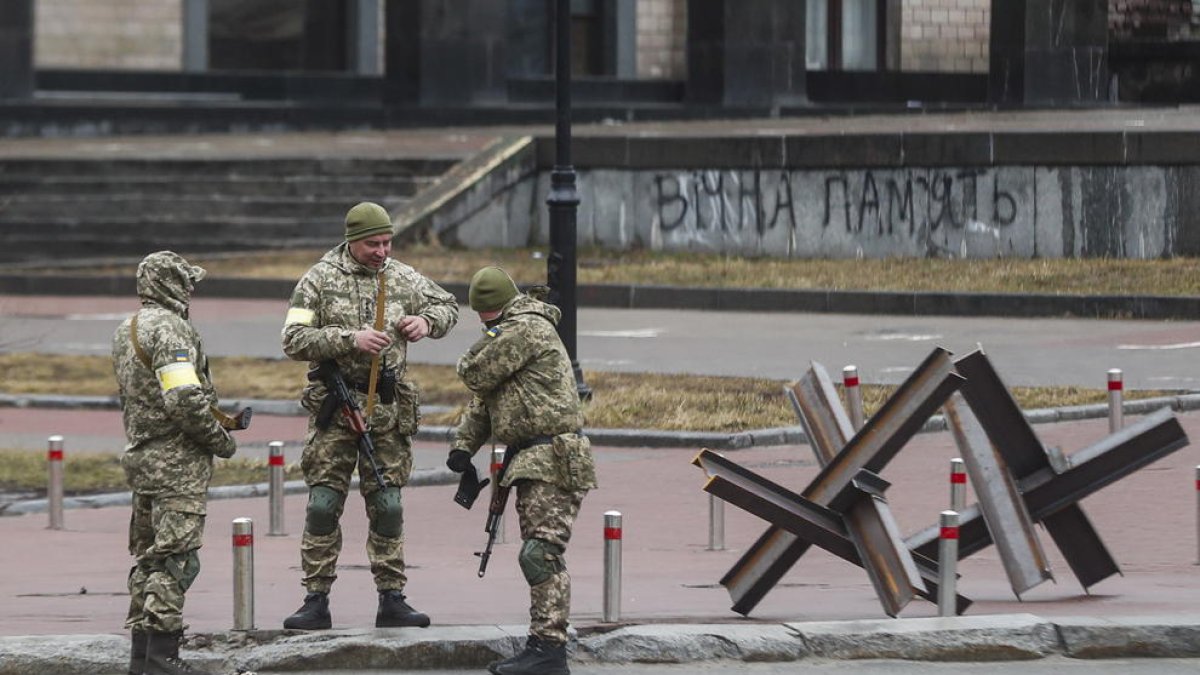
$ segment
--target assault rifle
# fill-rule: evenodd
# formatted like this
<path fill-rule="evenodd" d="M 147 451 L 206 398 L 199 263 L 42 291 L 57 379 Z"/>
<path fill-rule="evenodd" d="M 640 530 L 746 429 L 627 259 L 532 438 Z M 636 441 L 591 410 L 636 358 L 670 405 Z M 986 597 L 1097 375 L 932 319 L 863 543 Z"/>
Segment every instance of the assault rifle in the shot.
<path fill-rule="evenodd" d="M 498 532 L 501 519 L 505 511 L 511 487 L 502 485 L 502 480 L 508 467 L 518 451 L 515 447 L 510 446 L 506 448 L 503 462 L 496 472 L 494 479 L 495 483 L 489 504 L 488 515 L 485 526 L 485 532 L 489 535 L 484 551 L 474 553 L 481 558 L 478 573 L 479 578 L 484 577 L 486 570 Z"/>
<path fill-rule="evenodd" d="M 380 489 L 385 489 L 387 486 L 376 459 L 375 448 L 367 423 L 359 406 L 336 363 L 332 358 L 321 362 L 306 375 L 310 381 L 322 381 L 328 392 L 317 415 L 316 424 L 320 430 L 328 429 L 335 411 L 340 408 L 350 428 L 357 436 L 358 449 L 367 460 Z"/>

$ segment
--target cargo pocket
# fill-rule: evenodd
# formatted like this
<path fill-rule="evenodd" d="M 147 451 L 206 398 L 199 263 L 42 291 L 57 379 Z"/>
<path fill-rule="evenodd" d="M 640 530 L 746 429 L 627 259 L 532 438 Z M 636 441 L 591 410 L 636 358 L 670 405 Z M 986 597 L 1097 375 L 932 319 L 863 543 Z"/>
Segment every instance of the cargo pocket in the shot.
<path fill-rule="evenodd" d="M 411 436 L 417 432 L 420 420 L 419 401 L 419 391 L 416 383 L 402 379 L 396 383 L 395 392 L 395 402 L 397 418 L 397 432 L 403 436 Z"/>
<path fill-rule="evenodd" d="M 592 489 L 597 487 L 594 462 L 590 449 L 590 439 L 580 434 L 568 433 L 555 436 L 552 441 L 554 452 L 559 461 L 561 480 L 561 487 L 572 492 Z"/>

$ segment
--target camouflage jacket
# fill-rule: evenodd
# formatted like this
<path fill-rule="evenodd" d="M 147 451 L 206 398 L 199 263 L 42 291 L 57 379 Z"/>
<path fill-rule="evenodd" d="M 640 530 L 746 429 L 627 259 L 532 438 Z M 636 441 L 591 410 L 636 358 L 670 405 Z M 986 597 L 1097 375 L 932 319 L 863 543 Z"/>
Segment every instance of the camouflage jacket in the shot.
<path fill-rule="evenodd" d="M 386 282 L 384 329 L 392 339 L 392 345 L 384 351 L 380 366 L 397 370 L 397 397 L 394 406 L 376 405 L 371 425 L 375 431 L 384 431 L 400 425 L 404 434 L 415 433 L 418 404 L 415 385 L 405 379 L 407 342 L 396 330 L 395 323 L 406 315 L 418 315 L 428 320 L 431 338 L 441 338 L 457 323 L 458 305 L 455 297 L 409 266 L 389 258 L 378 273 L 359 263 L 350 255 L 347 244 L 342 243 L 325 254 L 299 281 L 293 292 L 282 335 L 283 351 L 292 359 L 312 362 L 314 368 L 319 361 L 334 358 L 350 387 L 368 383 L 372 356 L 355 348 L 353 333 L 374 324 L 377 293 L 377 276 Z M 300 402 L 314 414 L 327 393 L 321 383 L 308 383 Z M 359 404 L 366 410 L 365 394 L 358 392 Z"/>
<path fill-rule="evenodd" d="M 194 275 L 204 273 L 173 253 L 152 254 L 139 266 L 137 285 L 142 308 L 119 326 L 114 335 L 112 345 L 113 364 L 121 399 L 127 446 L 121 461 L 132 489 L 140 493 L 176 497 L 183 501 L 178 507 L 203 513 L 203 498 L 211 477 L 213 456 L 231 457 L 236 447 L 233 440 L 212 415 L 210 408 L 217 400 L 199 335 L 186 316 Z M 150 366 L 146 365 L 133 344 L 132 318 L 137 317 L 137 340 Z"/>
<path fill-rule="evenodd" d="M 457 374 L 474 396 L 460 419 L 452 447 L 474 453 L 491 437 L 506 445 L 522 444 L 538 437 L 555 437 L 555 442 L 538 444 L 521 451 L 508 467 L 503 482 L 507 485 L 518 479 L 534 479 L 555 483 L 566 489 L 587 489 L 595 487 L 594 469 L 586 437 L 574 434 L 582 428 L 583 416 L 575 379 L 569 357 L 555 329 L 561 314 L 558 308 L 525 295 L 518 295 L 504 307 L 499 318 L 457 363 Z"/>

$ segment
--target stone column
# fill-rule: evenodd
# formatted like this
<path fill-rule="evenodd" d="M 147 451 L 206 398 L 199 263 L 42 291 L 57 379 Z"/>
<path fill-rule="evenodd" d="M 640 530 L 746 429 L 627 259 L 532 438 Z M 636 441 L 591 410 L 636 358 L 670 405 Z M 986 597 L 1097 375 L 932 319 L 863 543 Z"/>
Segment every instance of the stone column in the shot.
<path fill-rule="evenodd" d="M 1033 104 L 1063 104 L 1104 102 L 1108 99 L 1109 75 L 1107 64 L 1108 38 L 1108 0 L 992 0 L 989 98 L 994 103 Z"/>
<path fill-rule="evenodd" d="M 34 71 L 33 56 L 34 34 L 34 0 L 0 0 L 0 99 L 22 99 L 31 97 L 34 90 Z"/>
<path fill-rule="evenodd" d="M 508 2 L 499 0 L 386 0 L 385 97 L 389 103 L 417 103 L 434 106 L 454 106 L 501 103 L 507 101 L 507 63 L 505 53 Z"/>
<path fill-rule="evenodd" d="M 806 102 L 805 26 L 806 0 L 688 0 L 688 65 L 687 98 L 693 102 L 721 104 L 728 106 L 773 106 Z"/>

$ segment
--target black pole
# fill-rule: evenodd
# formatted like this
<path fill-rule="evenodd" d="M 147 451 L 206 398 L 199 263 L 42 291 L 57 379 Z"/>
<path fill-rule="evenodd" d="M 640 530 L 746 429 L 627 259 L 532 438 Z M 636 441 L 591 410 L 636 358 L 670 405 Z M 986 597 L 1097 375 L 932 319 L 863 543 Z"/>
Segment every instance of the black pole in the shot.
<path fill-rule="evenodd" d="M 551 299 L 563 313 L 557 330 L 570 358 L 580 398 L 587 401 L 593 394 L 585 382 L 577 359 L 576 284 L 577 209 L 579 200 L 576 184 L 576 174 L 571 162 L 571 73 L 570 0 L 555 0 L 556 147 L 556 162 L 552 171 L 550 193 L 547 200 L 550 220 L 550 252 L 547 263 L 547 279 L 551 292 Z"/>

